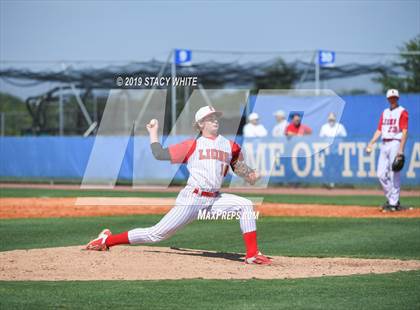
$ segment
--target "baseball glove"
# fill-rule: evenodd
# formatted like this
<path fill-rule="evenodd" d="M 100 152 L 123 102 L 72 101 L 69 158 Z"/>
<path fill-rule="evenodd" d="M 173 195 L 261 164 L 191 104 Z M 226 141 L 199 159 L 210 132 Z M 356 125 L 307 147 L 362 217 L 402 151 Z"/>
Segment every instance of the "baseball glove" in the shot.
<path fill-rule="evenodd" d="M 404 166 L 405 160 L 405 158 L 403 154 L 400 154 L 396 156 L 392 164 L 392 171 L 397 172 L 402 170 Z"/>

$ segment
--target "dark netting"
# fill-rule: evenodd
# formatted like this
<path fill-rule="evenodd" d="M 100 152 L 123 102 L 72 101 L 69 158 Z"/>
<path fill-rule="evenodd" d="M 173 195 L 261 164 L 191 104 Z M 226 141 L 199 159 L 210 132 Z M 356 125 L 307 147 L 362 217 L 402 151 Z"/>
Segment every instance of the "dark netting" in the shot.
<path fill-rule="evenodd" d="M 0 77 L 6 82 L 13 83 L 18 86 L 32 86 L 38 83 L 48 82 L 71 83 L 80 88 L 110 89 L 116 87 L 114 79 L 118 76 L 137 76 L 142 77 L 157 76 L 164 63 L 155 60 L 147 62 L 132 63 L 120 66 L 109 66 L 105 68 L 90 68 L 76 69 L 69 67 L 62 71 L 35 71 L 9 68 L 0 70 Z M 200 83 L 204 85 L 211 85 L 216 84 L 221 86 L 228 85 L 242 86 L 252 84 L 258 79 L 263 77 L 277 64 L 277 58 L 266 62 L 234 63 L 224 63 L 212 61 L 195 64 L 187 67 L 177 66 L 177 76 L 197 76 Z M 391 75 L 404 75 L 403 63 L 375 64 L 360 64 L 352 63 L 339 66 L 322 68 L 321 75 L 322 80 L 327 80 L 341 78 L 347 78 L 362 75 L 376 73 Z M 315 70 L 313 63 L 296 61 L 287 65 L 298 77 L 303 76 L 300 82 L 312 81 Z M 170 76 L 170 69 L 168 65 L 162 76 Z M 27 82 L 20 82 L 16 80 L 22 80 Z"/>
<path fill-rule="evenodd" d="M 108 90 L 116 88 L 116 77 L 155 77 L 159 75 L 166 77 L 171 76 L 171 64 L 155 60 L 146 62 L 134 62 L 124 65 L 111 65 L 104 67 L 89 67 L 85 65 L 81 67 L 77 64 L 58 70 L 32 70 L 21 68 L 7 68 L 4 63 L 0 69 L 0 79 L 4 82 L 22 89 L 32 87 L 43 84 L 49 87 L 40 94 L 27 96 L 25 100 L 27 111 L 32 121 L 31 125 L 11 120 L 7 123 L 19 123 L 20 131 L 13 134 L 85 134 L 91 127 L 93 134 L 97 127 L 92 127 L 93 123 L 99 123 L 103 112 Z M 287 89 L 304 82 L 310 82 L 314 80 L 315 66 L 313 62 L 305 62 L 300 60 L 285 62 L 280 57 L 265 61 L 255 61 L 241 62 L 237 61 L 225 62 L 208 61 L 195 63 L 189 66 L 176 66 L 176 77 L 191 76 L 197 77 L 200 84 L 206 88 L 247 88 L 254 91 L 258 89 Z M 322 81 L 372 74 L 395 76 L 402 76 L 406 74 L 402 63 L 388 61 L 387 63 L 359 64 L 353 63 L 321 68 L 320 77 Z M 168 133 L 172 125 L 170 114 L 179 115 L 186 100 L 191 94 L 194 87 L 185 88 L 179 87 L 177 93 L 177 111 L 172 111 L 169 96 L 166 105 L 167 119 L 164 133 Z M 59 123 L 59 101 L 64 101 L 64 109 L 61 123 Z M 171 94 L 170 87 L 165 87 Z M 76 88 L 79 95 L 75 96 Z"/>

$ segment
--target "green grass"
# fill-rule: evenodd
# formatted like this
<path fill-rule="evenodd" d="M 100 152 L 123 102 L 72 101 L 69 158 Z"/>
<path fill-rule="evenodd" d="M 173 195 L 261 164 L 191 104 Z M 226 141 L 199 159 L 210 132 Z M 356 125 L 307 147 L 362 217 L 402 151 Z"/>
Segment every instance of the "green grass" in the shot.
<path fill-rule="evenodd" d="M 165 192 L 146 192 L 124 191 L 94 190 L 72 190 L 50 189 L 36 189 L 14 188 L 2 188 L 0 191 L 0 197 L 85 197 L 90 196 L 113 197 L 176 197 L 177 193 Z M 328 196 L 306 195 L 283 195 L 263 194 L 259 195 L 255 194 L 245 194 L 241 193 L 240 196 L 253 197 L 262 196 L 266 202 L 304 204 L 318 204 L 345 205 L 378 206 L 383 204 L 384 200 L 383 196 L 365 195 L 341 196 Z M 420 197 L 404 197 L 401 201 L 403 205 L 408 205 L 416 207 L 420 207 Z"/>
<path fill-rule="evenodd" d="M 339 218 L 301 218 L 265 217 L 258 220 L 258 232 L 261 249 L 268 254 L 273 255 L 331 257 L 336 256 L 351 257 L 420 259 L 420 219 L 361 219 Z M 138 227 L 148 227 L 157 222 L 162 216 L 139 215 L 141 216 L 109 217 L 76 218 L 0 220 L 0 251 L 85 244 L 106 226 L 115 232 L 119 232 Z M 156 245 L 201 249 L 230 252 L 244 252 L 242 239 L 237 221 L 196 221 L 178 232 L 174 237 Z"/>
<path fill-rule="evenodd" d="M 37 309 L 54 308 L 91 309 L 127 308 L 146 309 L 308 309 L 420 309 L 420 271 L 414 272 L 404 272 L 382 275 L 373 275 L 313 278 L 290 280 L 188 280 L 166 281 L 98 281 L 76 282 L 0 282 L 0 309 L 19 308 Z"/>
<path fill-rule="evenodd" d="M 420 309 L 420 270 L 381 275 L 363 275 L 285 280 L 187 280 L 165 281 L 122 281 L 16 282 L 0 281 L 0 309 L 24 309 L 67 308 L 71 309 L 122 308 L 149 309 L 358 309 Z M 331 257 L 335 256 L 377 258 L 420 259 L 420 219 L 402 219 L 301 218 L 265 217 L 258 220 L 258 231 L 261 249 L 271 255 Z M 104 227 L 108 227 L 117 232 L 133 228 L 151 226 L 162 217 L 155 215 L 141 215 L 139 216 L 0 220 L 0 251 L 84 244 Z M 238 223 L 234 221 L 212 221 L 208 222 L 194 222 L 168 240 L 157 245 L 243 253 L 243 244 Z"/>
<path fill-rule="evenodd" d="M 377 207 L 383 205 L 385 199 L 381 196 L 375 196 L 371 195 L 367 196 L 362 195 L 344 196 L 326 196 L 304 195 L 264 195 L 264 202 L 282 203 L 305 204 L 316 204 L 339 205 L 347 205 L 370 206 Z M 405 197 L 400 200 L 403 205 L 411 206 L 416 208 L 420 207 L 420 197 Z M 255 195 L 243 195 L 246 196 L 257 196 Z"/>

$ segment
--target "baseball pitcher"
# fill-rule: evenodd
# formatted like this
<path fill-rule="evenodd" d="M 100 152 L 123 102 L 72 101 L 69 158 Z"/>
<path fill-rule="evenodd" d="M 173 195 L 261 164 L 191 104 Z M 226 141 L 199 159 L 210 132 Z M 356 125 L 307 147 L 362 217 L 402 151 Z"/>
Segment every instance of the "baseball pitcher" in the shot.
<path fill-rule="evenodd" d="M 106 251 L 113 246 L 121 244 L 134 244 L 155 243 L 167 239 L 180 229 L 197 218 L 200 210 L 218 214 L 223 211 L 239 213 L 240 225 L 246 249 L 245 263 L 252 264 L 270 264 L 271 260 L 260 252 L 257 245 L 256 221 L 254 216 L 250 216 L 253 212 L 253 205 L 250 200 L 233 194 L 220 193 L 223 179 L 231 165 L 234 172 L 252 185 L 260 178 L 258 173 L 245 164 L 239 145 L 218 134 L 219 124 L 219 119 L 222 113 L 207 105 L 199 109 L 195 115 L 195 127 L 200 133 L 197 139 L 191 139 L 165 148 L 159 143 L 157 119 L 151 120 L 146 126 L 149 133 L 152 153 L 157 160 L 167 160 L 173 163 L 183 163 L 187 165 L 190 175 L 186 186 L 178 195 L 174 206 L 156 225 L 146 228 L 139 228 L 114 235 L 107 229 L 103 230 L 97 238 L 88 243 L 86 250 Z"/>
<path fill-rule="evenodd" d="M 389 89 L 386 94 L 390 107 L 383 111 L 380 118 L 378 127 L 366 149 L 369 154 L 372 150 L 373 145 L 381 136 L 382 140 L 377 170 L 377 175 L 382 186 L 387 200 L 382 209 L 383 212 L 396 211 L 401 211 L 404 209 L 400 204 L 399 200 L 400 192 L 400 172 L 404 165 L 404 148 L 407 140 L 408 128 L 408 111 L 398 104 L 399 96 L 398 90 L 394 89 Z"/>

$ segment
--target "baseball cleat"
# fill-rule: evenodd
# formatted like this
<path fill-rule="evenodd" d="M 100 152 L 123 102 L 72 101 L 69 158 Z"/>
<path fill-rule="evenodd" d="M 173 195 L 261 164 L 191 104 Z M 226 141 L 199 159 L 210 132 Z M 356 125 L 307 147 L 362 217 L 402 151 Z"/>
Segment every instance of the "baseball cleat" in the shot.
<path fill-rule="evenodd" d="M 414 207 L 407 206 L 403 206 L 399 204 L 395 207 L 395 211 L 401 211 L 412 210 L 413 208 Z"/>
<path fill-rule="evenodd" d="M 265 256 L 260 252 L 258 252 L 255 256 L 247 258 L 245 258 L 245 263 L 248 264 L 253 264 L 266 265 L 270 265 L 272 262 L 273 261 L 269 258 Z"/>
<path fill-rule="evenodd" d="M 86 247 L 86 250 L 99 251 L 106 251 L 109 249 L 108 248 L 105 243 L 107 238 L 112 234 L 110 230 L 108 229 L 104 229 L 98 236 L 97 238 L 89 242 Z"/>
<path fill-rule="evenodd" d="M 385 213 L 388 212 L 392 212 L 396 211 L 396 207 L 398 206 L 393 206 L 389 204 L 387 204 L 383 206 L 381 210 L 381 211 Z"/>

